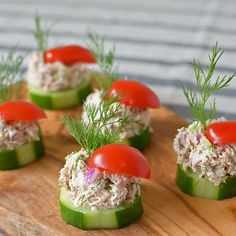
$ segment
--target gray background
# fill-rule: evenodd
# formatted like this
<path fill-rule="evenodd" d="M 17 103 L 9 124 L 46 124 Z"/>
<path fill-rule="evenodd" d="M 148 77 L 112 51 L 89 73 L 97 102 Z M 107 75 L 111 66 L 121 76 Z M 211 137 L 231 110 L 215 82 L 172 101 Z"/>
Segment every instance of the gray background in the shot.
<path fill-rule="evenodd" d="M 206 66 L 208 62 L 207 55 L 213 44 L 218 41 L 220 46 L 225 52 L 216 70 L 216 75 L 231 74 L 236 70 L 236 1 L 232 0 L 197 0 L 145 0 L 121 0 L 117 1 L 113 0 L 60 0 L 0 0 L 0 51 L 4 54 L 18 43 L 19 52 L 27 54 L 32 50 L 36 49 L 32 34 L 34 27 L 33 19 L 36 11 L 42 16 L 47 26 L 59 21 L 53 28 L 50 40 L 51 47 L 61 44 L 86 44 L 86 31 L 89 27 L 95 30 L 100 34 L 106 35 L 108 47 L 116 43 L 116 58 L 119 65 L 121 74 L 131 79 L 137 79 L 146 83 L 154 89 L 160 97 L 162 104 L 172 109 L 184 117 L 188 117 L 188 109 L 181 90 L 182 83 L 196 90 L 191 62 L 195 56 Z M 236 78 L 228 89 L 223 90 L 216 95 L 216 101 L 219 114 L 229 119 L 236 119 L 236 109 L 234 101 L 236 96 Z"/>

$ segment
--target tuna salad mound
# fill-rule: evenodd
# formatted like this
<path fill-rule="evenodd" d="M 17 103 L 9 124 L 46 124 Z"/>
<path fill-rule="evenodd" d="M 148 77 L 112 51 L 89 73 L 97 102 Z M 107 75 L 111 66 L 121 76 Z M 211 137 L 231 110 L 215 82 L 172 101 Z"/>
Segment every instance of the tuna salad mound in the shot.
<path fill-rule="evenodd" d="M 90 169 L 86 163 L 86 161 L 89 157 L 87 153 L 83 148 L 78 152 L 72 153 L 66 157 L 66 162 L 64 168 L 60 172 L 59 185 L 66 188 L 69 192 L 69 196 L 75 207 L 86 207 L 92 210 L 110 208 L 114 208 L 121 205 L 134 202 L 136 196 L 140 194 L 140 181 L 138 178 L 115 174 L 109 174 L 105 172 L 99 172 L 98 169 Z"/>
<path fill-rule="evenodd" d="M 177 154 L 177 163 L 182 165 L 185 171 L 189 168 L 194 172 L 198 174 L 199 178 L 207 179 L 217 185 L 222 184 L 220 183 L 225 182 L 228 177 L 236 176 L 236 144 L 218 145 L 214 145 L 207 139 L 205 135 L 205 131 L 201 123 L 196 121 L 190 124 L 189 126 L 179 129 L 174 141 L 174 149 Z M 212 123 L 223 120 L 225 119 L 220 119 L 212 121 Z"/>
<path fill-rule="evenodd" d="M 37 88 L 44 90 L 42 91 L 51 92 L 60 91 L 74 88 L 79 86 L 88 72 L 86 64 L 76 63 L 71 66 L 67 66 L 60 62 L 51 63 L 45 64 L 43 58 L 43 52 L 33 52 L 30 56 L 28 66 L 27 79 L 30 85 Z"/>
<path fill-rule="evenodd" d="M 151 120 L 150 118 L 148 109 L 146 109 L 135 107 L 127 106 L 123 104 L 119 103 L 120 109 L 120 113 L 117 113 L 117 117 L 113 119 L 117 120 L 116 121 L 119 119 L 119 115 L 123 113 L 124 115 L 124 113 L 134 121 L 129 123 L 125 128 L 120 134 L 120 139 L 125 139 L 133 136 L 139 134 L 139 133 L 147 128 L 150 128 L 150 124 Z M 98 106 L 102 99 L 101 96 L 101 92 L 100 90 L 96 90 L 88 96 L 85 102 L 85 105 L 92 104 L 96 106 Z M 121 122 L 117 121 L 119 122 L 108 122 L 110 123 L 106 125 L 106 128 L 111 128 L 109 129 L 113 130 L 121 126 Z M 83 112 L 82 116 L 85 123 L 88 123 L 88 118 L 86 112 Z M 95 118 L 99 119 L 100 115 L 100 114 L 97 113 L 97 117 Z M 116 106 L 115 102 L 112 106 Z"/>
<path fill-rule="evenodd" d="M 39 133 L 39 128 L 37 124 L 35 122 L 31 122 L 7 121 L 0 119 L 0 150 L 11 150 L 17 148 L 17 147 L 32 141 L 36 141 L 40 139 L 39 136 L 38 131 Z"/>

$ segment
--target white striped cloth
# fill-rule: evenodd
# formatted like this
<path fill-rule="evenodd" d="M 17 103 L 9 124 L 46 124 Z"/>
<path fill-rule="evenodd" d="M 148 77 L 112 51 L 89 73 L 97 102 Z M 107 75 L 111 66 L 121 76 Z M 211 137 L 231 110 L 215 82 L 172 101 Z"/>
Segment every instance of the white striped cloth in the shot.
<path fill-rule="evenodd" d="M 172 109 L 184 117 L 189 117 L 187 104 L 182 93 L 182 84 L 196 90 L 195 80 L 191 63 L 195 57 L 200 60 L 206 69 L 208 62 L 208 54 L 213 44 L 218 41 L 219 45 L 225 52 L 216 70 L 216 75 L 232 74 L 236 69 L 236 0 L 210 0 L 206 1 L 202 0 L 195 1 L 191 0 L 150 0 L 146 1 L 140 0 L 98 0 L 94 1 L 88 0 L 0 0 L 0 50 L 3 54 L 18 44 L 19 51 L 26 53 L 36 49 L 32 33 L 34 28 L 34 16 L 37 11 L 42 17 L 46 25 L 51 25 L 57 21 L 59 21 L 53 28 L 50 40 L 50 47 L 63 44 L 86 44 L 86 32 L 89 27 L 102 35 L 106 35 L 108 47 L 116 43 L 116 57 L 122 76 L 126 76 L 131 79 L 137 79 L 146 83 L 154 89 L 160 97 L 162 104 Z M 219 116 L 223 115 L 228 119 L 236 119 L 236 107 L 233 102 L 236 97 L 236 78 L 230 86 L 216 94 L 216 102 Z"/>

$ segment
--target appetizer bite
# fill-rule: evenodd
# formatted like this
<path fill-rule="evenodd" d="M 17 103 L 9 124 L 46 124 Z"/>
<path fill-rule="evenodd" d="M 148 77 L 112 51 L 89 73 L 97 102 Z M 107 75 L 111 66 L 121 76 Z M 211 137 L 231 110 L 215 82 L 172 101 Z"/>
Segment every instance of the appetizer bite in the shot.
<path fill-rule="evenodd" d="M 216 118 L 216 110 L 215 101 L 212 103 L 207 103 L 212 94 L 229 85 L 230 81 L 234 78 L 235 74 L 228 76 L 218 76 L 214 81 L 213 77 L 216 64 L 223 53 L 216 43 L 212 50 L 212 54 L 209 57 L 210 62 L 208 74 L 204 72 L 199 62 L 194 60 L 194 72 L 196 77 L 196 81 L 199 94 L 189 89 L 185 88 L 183 90 L 185 96 L 191 111 L 196 119 L 186 127 L 179 129 L 174 141 L 174 149 L 177 154 L 177 170 L 176 183 L 183 192 L 193 196 L 219 200 L 236 196 L 236 123 L 226 121 L 225 118 Z"/>
<path fill-rule="evenodd" d="M 98 104 L 108 98 L 118 97 L 120 99 L 116 102 L 120 104 L 120 110 L 117 114 L 117 117 L 124 112 L 128 114 L 133 120 L 126 129 L 123 130 L 120 134 L 120 139 L 125 143 L 142 150 L 149 145 L 151 138 L 150 132 L 151 130 L 150 123 L 151 121 L 149 113 L 149 108 L 160 108 L 160 101 L 156 94 L 149 88 L 145 85 L 135 80 L 120 80 L 119 72 L 117 67 L 114 63 L 115 55 L 115 49 L 110 49 L 106 55 L 104 44 L 104 38 L 101 38 L 95 33 L 88 32 L 88 36 L 89 40 L 88 47 L 102 70 L 104 76 L 95 75 L 100 89 L 97 89 L 87 97 L 85 104 Z M 110 127 L 113 130 L 122 124 L 118 122 L 115 127 L 112 123 Z M 86 112 L 83 112 L 84 121 L 87 122 Z"/>
<path fill-rule="evenodd" d="M 116 120 L 115 112 L 110 110 L 111 101 L 106 101 L 99 104 L 99 110 L 102 112 L 99 120 L 95 118 L 97 110 L 97 106 L 89 105 L 85 108 L 89 118 L 89 123 L 85 125 L 82 119 L 74 120 L 68 116 L 63 122 L 71 134 L 79 144 L 81 148 L 80 151 L 74 152 L 67 156 L 65 166 L 60 172 L 59 184 L 60 186 L 60 207 L 61 215 L 65 222 L 81 229 L 86 229 L 119 228 L 127 226 L 140 218 L 143 213 L 143 209 L 140 188 L 140 178 L 150 178 L 150 168 L 143 154 L 137 149 L 124 144 L 114 144 L 119 138 L 120 128 L 113 131 L 105 127 L 112 118 L 115 125 Z M 120 118 L 124 123 L 129 118 L 123 114 Z"/>
<path fill-rule="evenodd" d="M 91 78 L 88 73 L 87 64 L 96 63 L 92 55 L 87 49 L 77 45 L 72 45 L 54 48 L 52 49 L 47 49 L 48 37 L 50 29 L 42 29 L 40 18 L 36 15 L 35 22 L 36 27 L 34 35 L 38 46 L 38 51 L 34 52 L 30 55 L 28 66 L 27 79 L 29 86 L 29 93 L 32 101 L 45 109 L 52 110 L 56 110 L 70 108 L 80 105 L 92 89 L 91 82 Z"/>
<path fill-rule="evenodd" d="M 23 60 L 22 56 L 14 56 L 15 51 L 11 51 L 6 58 L 2 57 L 0 64 L 0 94 L 1 92 L 0 105 L 0 170 L 8 170 L 17 168 L 23 166 L 32 162 L 40 157 L 44 154 L 44 148 L 38 120 L 40 119 L 47 118 L 43 110 L 35 105 L 24 101 L 18 100 L 21 96 L 20 91 L 21 90 L 19 82 L 17 84 L 17 75 Z"/>

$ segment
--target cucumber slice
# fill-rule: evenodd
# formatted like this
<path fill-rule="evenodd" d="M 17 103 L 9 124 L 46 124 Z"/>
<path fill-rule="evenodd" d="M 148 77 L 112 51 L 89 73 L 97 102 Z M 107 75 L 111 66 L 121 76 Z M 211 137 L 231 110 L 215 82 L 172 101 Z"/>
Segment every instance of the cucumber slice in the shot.
<path fill-rule="evenodd" d="M 119 207 L 101 210 L 95 210 L 93 211 L 87 208 L 81 207 L 75 208 L 72 203 L 68 196 L 68 192 L 65 188 L 61 188 L 60 193 L 60 200 L 59 200 L 61 215 L 64 221 L 72 225 L 81 229 L 108 229 L 108 228 L 112 229 L 121 228 L 126 226 L 132 223 L 141 217 L 143 213 L 143 209 L 141 197 L 137 196 L 134 203 L 127 204 Z"/>
<path fill-rule="evenodd" d="M 142 151 L 148 146 L 149 146 L 149 145 L 151 141 L 151 134 L 148 126 L 148 128 L 147 128 L 139 133 L 139 134 L 129 138 L 121 142 L 127 144 L 138 149 Z"/>
<path fill-rule="evenodd" d="M 16 149 L 12 150 L 6 150 L 0 151 L 0 170 L 9 170 L 18 168 L 26 165 L 40 158 L 44 153 L 44 147 L 43 142 L 41 136 L 39 141 L 33 141 L 18 147 Z"/>
<path fill-rule="evenodd" d="M 47 92 L 43 91 L 40 89 L 30 86 L 29 87 L 29 92 L 32 102 L 33 102 L 41 107 L 45 109 L 51 110 L 64 109 L 71 108 L 80 105 L 85 99 L 92 90 L 91 79 L 87 78 L 84 78 L 84 80 L 81 85 L 75 88 L 67 90 L 55 92 Z"/>
<path fill-rule="evenodd" d="M 180 189 L 185 193 L 192 196 L 200 197 L 209 199 L 220 200 L 233 197 L 236 196 L 236 176 L 227 178 L 226 182 L 221 184 L 217 186 L 213 183 L 208 180 L 204 179 L 199 179 L 198 174 L 193 172 L 191 169 L 184 170 L 181 165 L 177 165 L 177 167 L 176 182 Z"/>

